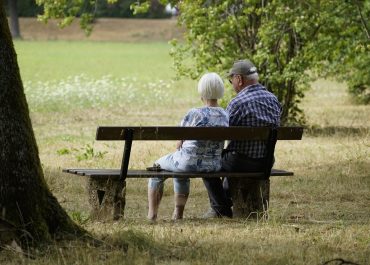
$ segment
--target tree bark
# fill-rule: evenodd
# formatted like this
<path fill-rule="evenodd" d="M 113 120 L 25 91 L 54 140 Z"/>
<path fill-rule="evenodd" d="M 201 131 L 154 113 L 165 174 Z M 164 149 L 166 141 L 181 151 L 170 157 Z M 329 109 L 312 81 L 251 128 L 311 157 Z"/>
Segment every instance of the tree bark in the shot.
<path fill-rule="evenodd" d="M 44 178 L 37 147 L 31 123 L 16 56 L 4 8 L 3 0 L 0 0 L 0 170 L 0 223 L 6 224 L 10 227 L 15 227 L 18 239 L 21 244 L 34 245 L 62 234 L 83 233 L 83 230 L 76 225 L 72 221 L 49 190 Z M 2 240 L 4 230 L 0 230 L 0 245 Z"/>
<path fill-rule="evenodd" d="M 9 0 L 8 2 L 9 6 L 9 10 L 10 26 L 11 36 L 12 34 L 13 39 L 17 38 L 21 38 L 20 32 L 19 21 L 17 4 L 17 0 Z"/>

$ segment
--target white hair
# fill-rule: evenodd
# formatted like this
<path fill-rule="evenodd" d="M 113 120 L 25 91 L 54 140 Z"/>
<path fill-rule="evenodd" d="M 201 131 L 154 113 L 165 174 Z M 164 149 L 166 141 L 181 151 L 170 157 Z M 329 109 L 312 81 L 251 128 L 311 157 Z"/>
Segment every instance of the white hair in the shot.
<path fill-rule="evenodd" d="M 224 85 L 222 80 L 220 76 L 216 73 L 205 73 L 200 79 L 198 83 L 198 91 L 202 98 L 205 99 L 219 99 L 223 97 L 224 93 Z"/>
<path fill-rule="evenodd" d="M 253 80 L 258 81 L 259 80 L 259 76 L 257 72 L 249 75 L 247 75 L 244 77 L 248 80 Z"/>

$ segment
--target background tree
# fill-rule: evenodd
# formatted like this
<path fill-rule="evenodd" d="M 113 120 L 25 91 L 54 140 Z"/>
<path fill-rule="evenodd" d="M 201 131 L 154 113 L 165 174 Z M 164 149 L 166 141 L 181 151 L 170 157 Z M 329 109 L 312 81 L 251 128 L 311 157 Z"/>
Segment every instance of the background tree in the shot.
<path fill-rule="evenodd" d="M 64 27 L 70 25 L 76 17 L 80 17 L 80 24 L 87 34 L 90 34 L 93 22 L 95 17 L 126 17 L 149 18 L 162 18 L 169 17 L 170 14 L 165 13 L 165 6 L 158 0 L 149 0 L 145 7 L 145 12 L 135 13 L 131 10 L 131 6 L 135 5 L 138 2 L 134 0 L 98 0 L 88 1 L 72 0 L 67 2 L 63 1 L 41 0 L 36 0 L 37 4 L 43 7 L 44 13 L 38 18 L 46 23 L 51 18 L 60 19 L 59 26 Z"/>
<path fill-rule="evenodd" d="M 5 8 L 7 13 L 9 17 L 10 30 L 13 38 L 21 38 L 21 35 L 19 23 L 19 17 L 34 17 L 42 11 L 42 8 L 36 4 L 35 0 L 5 0 Z"/>
<path fill-rule="evenodd" d="M 24 92 L 14 48 L 4 8 L 3 0 L 0 0 L 0 115 L 0 164 L 1 168 L 0 175 L 0 245 L 16 238 L 21 244 L 32 245 L 50 239 L 55 236 L 70 233 L 84 233 L 78 226 L 74 224 L 49 190 L 45 181 L 38 154 L 38 150 L 29 116 L 29 111 Z"/>
<path fill-rule="evenodd" d="M 367 23 L 369 15 L 369 2 L 361 1 L 322 1 L 318 0 L 304 1 L 257 1 L 253 0 L 211 1 L 195 1 L 185 0 L 179 2 L 180 14 L 179 23 L 187 28 L 185 45 L 174 41 L 174 49 L 172 53 L 176 68 L 181 75 L 188 75 L 195 79 L 206 69 L 225 72 L 235 59 L 248 58 L 256 63 L 261 75 L 261 82 L 270 90 L 274 92 L 282 103 L 284 109 L 282 117 L 283 123 L 301 123 L 304 117 L 299 105 L 310 79 L 331 75 L 347 81 L 351 92 L 356 88 L 360 88 L 362 94 L 366 87 L 369 95 L 369 82 L 370 76 L 366 65 L 369 65 L 369 39 Z M 189 57 L 194 58 L 194 61 L 185 60 Z"/>
<path fill-rule="evenodd" d="M 369 24 L 370 12 L 370 1 L 364 1 L 356 0 L 348 1 L 336 2 L 325 2 L 321 5 L 326 12 L 322 15 L 325 16 L 325 23 L 322 27 L 318 41 L 315 48 L 316 54 L 315 60 L 322 63 L 316 68 L 318 76 L 328 76 L 336 78 L 342 81 L 346 81 L 351 94 L 358 102 L 368 104 L 370 103 L 370 71 L 369 73 L 370 58 L 369 54 L 370 48 L 370 28 Z"/>
<path fill-rule="evenodd" d="M 18 13 L 17 0 L 8 0 L 8 6 L 10 22 L 10 28 L 11 34 L 13 38 L 21 38 L 20 32 L 19 21 Z"/>
<path fill-rule="evenodd" d="M 35 17 L 39 14 L 42 13 L 43 8 L 37 5 L 35 0 L 17 0 L 16 3 L 17 12 L 19 17 Z M 4 0 L 5 4 L 6 11 L 9 16 L 9 5 L 12 0 Z"/>
<path fill-rule="evenodd" d="M 109 1 L 103 0 L 98 0 L 97 4 L 96 13 L 95 17 L 102 17 L 137 18 L 167 18 L 171 15 L 165 12 L 165 6 L 161 4 L 158 0 L 151 0 L 150 8 L 149 8 L 148 12 L 135 15 L 133 14 L 133 10 L 129 7 L 137 1 L 135 0 L 118 0 L 113 3 Z"/>

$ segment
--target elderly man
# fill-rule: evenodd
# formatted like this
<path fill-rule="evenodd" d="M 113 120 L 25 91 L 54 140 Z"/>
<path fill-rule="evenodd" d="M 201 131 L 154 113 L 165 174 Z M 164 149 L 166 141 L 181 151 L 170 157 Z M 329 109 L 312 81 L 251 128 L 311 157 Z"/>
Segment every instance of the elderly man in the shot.
<path fill-rule="evenodd" d="M 234 63 L 228 74 L 229 80 L 237 94 L 230 102 L 227 107 L 227 111 L 229 114 L 229 126 L 248 126 L 252 127 L 263 126 L 280 126 L 281 106 L 275 95 L 268 91 L 265 87 L 258 83 L 258 75 L 256 67 L 248 60 L 239 60 Z M 223 152 L 222 163 L 222 167 L 224 171 L 230 171 L 247 172 L 260 171 L 263 167 L 263 159 L 265 151 L 265 143 L 262 141 L 231 141 Z M 205 218 L 224 217 L 232 217 L 232 212 L 231 208 L 232 204 L 230 197 L 227 194 L 227 177 L 224 181 L 224 186 L 221 179 L 213 178 L 204 178 L 203 180 L 208 192 L 211 208 L 204 216 Z"/>

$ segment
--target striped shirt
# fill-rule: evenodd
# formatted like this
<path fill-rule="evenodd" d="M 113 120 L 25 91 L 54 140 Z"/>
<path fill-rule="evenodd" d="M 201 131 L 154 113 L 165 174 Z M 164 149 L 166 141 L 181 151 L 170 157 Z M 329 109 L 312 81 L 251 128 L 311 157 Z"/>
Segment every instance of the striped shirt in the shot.
<path fill-rule="evenodd" d="M 275 95 L 270 92 L 260 84 L 255 84 L 244 88 L 238 93 L 236 97 L 232 99 L 226 109 L 229 114 L 229 126 L 245 126 L 249 127 L 266 126 L 280 126 L 281 106 Z M 246 155 L 251 158 L 261 158 L 265 156 L 265 141 L 254 141 L 250 140 L 248 141 L 231 141 L 227 147 L 227 149 L 242 154 Z"/>

